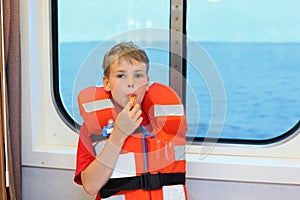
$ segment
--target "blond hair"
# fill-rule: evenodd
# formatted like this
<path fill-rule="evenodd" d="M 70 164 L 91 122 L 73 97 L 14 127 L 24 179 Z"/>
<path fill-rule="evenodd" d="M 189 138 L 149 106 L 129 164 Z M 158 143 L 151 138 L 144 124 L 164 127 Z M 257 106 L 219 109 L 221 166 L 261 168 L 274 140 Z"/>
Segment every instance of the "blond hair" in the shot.
<path fill-rule="evenodd" d="M 103 59 L 103 63 L 102 65 L 104 73 L 104 76 L 109 77 L 110 69 L 110 65 L 115 61 L 119 61 L 120 59 L 124 59 L 132 64 L 132 60 L 136 60 L 136 61 L 145 63 L 146 65 L 146 71 L 148 74 L 149 66 L 149 59 L 147 55 L 144 50 L 137 46 L 132 43 L 134 42 L 123 42 L 116 45 L 109 50 L 105 55 Z"/>

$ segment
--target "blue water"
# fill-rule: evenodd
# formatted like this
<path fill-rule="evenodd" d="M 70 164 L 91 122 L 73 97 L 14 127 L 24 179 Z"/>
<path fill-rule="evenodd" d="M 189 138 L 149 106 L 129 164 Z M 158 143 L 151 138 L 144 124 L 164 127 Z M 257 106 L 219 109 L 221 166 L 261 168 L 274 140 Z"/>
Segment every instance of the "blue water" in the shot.
<path fill-rule="evenodd" d="M 225 138 L 254 139 L 265 139 L 274 137 L 284 133 L 293 127 L 300 119 L 300 81 L 299 77 L 300 73 L 300 44 L 296 43 L 220 43 L 204 42 L 200 44 L 211 58 L 220 74 L 223 82 L 226 94 L 226 115 L 224 127 L 220 137 Z M 100 42 L 75 42 L 73 43 L 62 43 L 60 46 L 60 91 L 63 102 L 69 112 L 80 123 L 81 121 L 76 104 L 72 102 L 76 100 L 76 92 L 74 92 L 74 82 L 82 65 L 89 54 Z M 190 130 L 188 135 L 207 136 L 211 134 L 207 132 L 208 127 L 211 122 L 211 97 L 207 87 L 205 78 L 198 73 L 195 66 L 188 65 L 187 77 L 187 81 L 190 88 L 187 92 L 187 116 Z M 169 57 L 167 53 L 148 50 L 150 61 L 164 65 L 168 65 Z M 99 63 L 95 69 L 95 74 L 101 67 L 101 60 L 104 55 L 99 55 Z M 164 75 L 163 84 L 168 81 Z M 220 126 L 223 124 L 215 124 L 215 126 Z M 155 71 L 155 75 L 160 74 Z"/>

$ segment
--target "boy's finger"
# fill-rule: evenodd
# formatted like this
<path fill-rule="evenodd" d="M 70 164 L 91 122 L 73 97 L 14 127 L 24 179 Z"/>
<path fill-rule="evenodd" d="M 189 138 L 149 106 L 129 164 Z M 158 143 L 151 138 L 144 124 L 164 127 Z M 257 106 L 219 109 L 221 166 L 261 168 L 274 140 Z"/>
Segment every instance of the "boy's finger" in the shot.
<path fill-rule="evenodd" d="M 134 113 L 133 113 L 132 117 L 133 121 L 137 121 L 140 116 L 141 118 L 142 111 L 140 109 L 138 110 Z"/>
<path fill-rule="evenodd" d="M 140 105 L 138 104 L 136 104 L 136 105 L 132 107 L 130 111 L 132 114 L 136 114 L 140 109 Z"/>
<path fill-rule="evenodd" d="M 133 104 L 133 100 L 129 100 L 131 101 L 128 101 L 127 105 L 122 109 L 128 111 L 131 109 L 131 108 Z"/>
<path fill-rule="evenodd" d="M 137 121 L 137 125 L 139 126 L 142 122 L 143 121 L 143 117 L 139 117 Z"/>

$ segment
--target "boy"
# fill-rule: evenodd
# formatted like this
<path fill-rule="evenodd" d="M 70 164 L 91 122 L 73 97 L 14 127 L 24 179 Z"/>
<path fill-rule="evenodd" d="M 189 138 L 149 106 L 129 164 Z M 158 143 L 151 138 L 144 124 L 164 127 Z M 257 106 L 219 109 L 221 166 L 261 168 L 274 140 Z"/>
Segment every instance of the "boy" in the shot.
<path fill-rule="evenodd" d="M 157 142 L 165 141 L 148 132 L 148 130 L 155 131 L 155 125 L 150 123 L 147 115 L 141 105 L 147 105 L 144 101 L 144 97 L 149 88 L 149 78 L 148 74 L 149 66 L 149 60 L 144 50 L 130 42 L 128 43 L 121 43 L 115 46 L 105 54 L 103 61 L 104 76 L 103 77 L 103 88 L 92 87 L 85 90 L 79 94 L 79 103 L 84 122 L 80 130 L 80 137 L 77 154 L 77 165 L 74 179 L 76 183 L 83 185 L 85 191 L 89 194 L 94 194 L 98 193 L 97 198 L 106 197 L 117 194 L 121 194 L 120 198 L 127 199 L 166 199 L 161 188 L 165 185 L 182 185 L 183 190 L 176 199 L 186 199 L 184 183 L 185 179 L 184 173 L 185 167 L 185 162 L 181 158 L 176 160 L 176 148 L 182 150 L 181 146 L 184 146 L 184 139 L 177 143 L 173 137 L 163 147 L 163 152 L 167 150 L 172 153 L 173 157 L 172 162 L 177 163 L 175 167 L 179 168 L 180 173 L 168 173 L 160 177 L 160 172 L 150 176 L 150 172 L 157 172 L 158 165 L 147 163 L 155 155 L 165 155 L 162 157 L 169 157 L 155 148 L 148 157 L 148 144 L 151 150 L 153 145 L 157 146 Z M 179 111 L 178 129 L 181 135 L 185 135 L 186 127 L 182 104 L 174 107 Z M 127 164 L 132 167 L 122 170 L 127 175 L 115 175 L 116 168 L 121 168 Z M 170 159 L 161 162 L 166 166 L 170 164 Z M 145 167 L 140 167 L 138 163 L 143 163 Z M 97 137 L 99 142 L 95 142 L 93 138 Z M 162 88 L 160 84 L 153 87 Z M 148 140 L 150 134 L 153 138 Z M 150 91 L 147 96 L 152 96 Z M 154 183 L 157 179 L 159 184 Z M 178 148 L 175 143 L 180 144 Z M 148 167 L 152 165 L 152 170 Z M 117 180 L 112 178 L 117 176 Z M 107 121 L 107 126 L 102 125 L 106 123 Z M 152 183 L 148 183 L 149 179 Z"/>

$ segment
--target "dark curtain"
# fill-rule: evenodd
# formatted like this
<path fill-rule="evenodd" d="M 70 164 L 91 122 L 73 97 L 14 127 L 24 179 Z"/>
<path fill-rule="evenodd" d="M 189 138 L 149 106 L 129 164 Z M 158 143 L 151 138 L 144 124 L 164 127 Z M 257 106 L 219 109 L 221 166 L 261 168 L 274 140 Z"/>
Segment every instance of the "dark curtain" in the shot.
<path fill-rule="evenodd" d="M 7 86 L 7 96 L 9 132 L 9 138 L 11 146 L 12 161 L 13 175 L 13 181 L 15 188 L 16 199 L 20 200 L 22 196 L 21 193 L 22 189 L 21 185 L 22 181 L 21 170 L 21 68 L 20 45 L 20 30 L 19 7 L 19 0 L 2 0 L 3 4 L 3 15 L 4 37 L 4 52 Z"/>
<path fill-rule="evenodd" d="M 15 199 L 15 191 L 13 177 L 12 168 L 11 146 L 10 144 L 9 135 L 7 107 L 7 94 L 5 66 L 5 62 L 3 54 L 3 32 L 2 30 L 3 26 L 3 22 L 1 17 L 0 28 L 1 26 L 0 35 L 0 39 L 1 37 L 0 44 L 0 82 L 0 192 L 1 190 L 0 199 L 2 200 Z M 0 13 L 2 17 L 2 2 L 1 5 L 1 11 Z M 8 176 L 7 171 L 9 174 Z"/>

